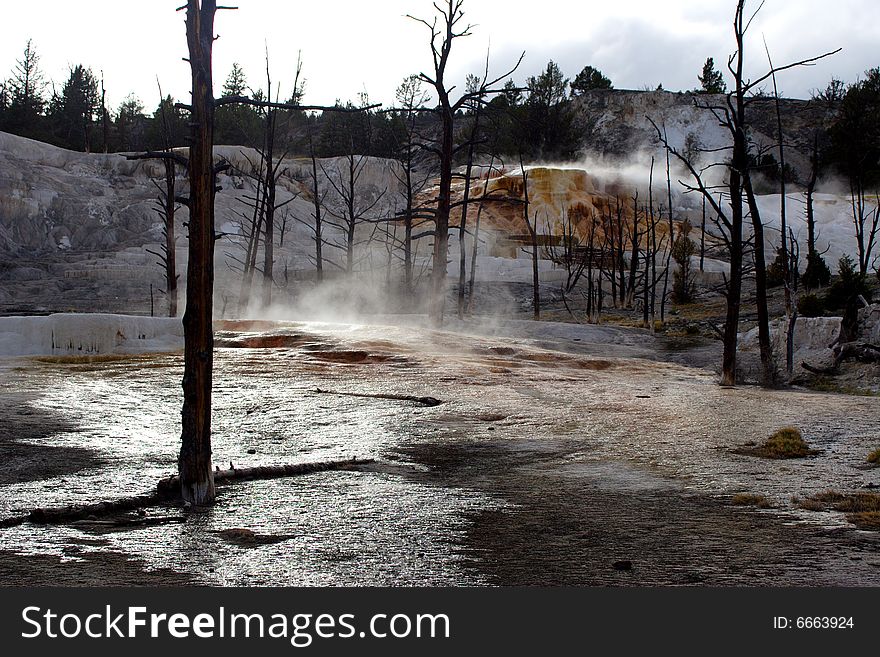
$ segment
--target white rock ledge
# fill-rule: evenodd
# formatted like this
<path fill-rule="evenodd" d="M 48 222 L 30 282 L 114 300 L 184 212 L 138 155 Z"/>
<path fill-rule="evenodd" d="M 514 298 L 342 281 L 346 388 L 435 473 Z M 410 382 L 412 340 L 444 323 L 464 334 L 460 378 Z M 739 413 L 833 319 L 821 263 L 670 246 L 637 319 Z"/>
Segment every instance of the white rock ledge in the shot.
<path fill-rule="evenodd" d="M 46 316 L 22 316 L 0 317 L 0 356 L 29 356 L 40 355 L 89 356 L 113 354 L 131 354 L 174 351 L 183 349 L 183 326 L 180 318 L 168 318 L 107 314 L 53 314 Z"/>

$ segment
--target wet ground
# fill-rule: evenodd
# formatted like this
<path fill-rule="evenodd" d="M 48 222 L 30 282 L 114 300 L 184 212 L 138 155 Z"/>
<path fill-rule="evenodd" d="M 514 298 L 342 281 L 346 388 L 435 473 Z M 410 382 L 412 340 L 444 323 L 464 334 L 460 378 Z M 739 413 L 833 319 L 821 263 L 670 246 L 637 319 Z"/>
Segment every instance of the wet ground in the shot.
<path fill-rule="evenodd" d="M 880 484 L 880 470 L 864 468 L 865 456 L 879 445 L 880 413 L 875 399 L 813 392 L 719 388 L 711 371 L 663 360 L 663 346 L 643 332 L 601 327 L 508 322 L 491 326 L 457 326 L 465 333 L 404 327 L 303 324 L 227 323 L 218 334 L 215 368 L 214 461 L 236 467 L 357 457 L 377 459 L 377 464 L 355 472 L 327 472 L 271 481 L 253 481 L 222 488 L 217 506 L 181 521 L 115 531 L 88 523 L 47 527 L 26 524 L 0 530 L 0 583 L 216 584 L 240 585 L 697 584 L 880 585 L 880 534 L 855 530 L 841 514 L 799 511 L 790 499 L 830 488 L 852 490 Z M 99 360 L 8 359 L 0 363 L 0 404 L 5 410 L 0 435 L 0 519 L 37 507 L 95 501 L 142 493 L 176 468 L 182 357 L 166 354 Z M 735 452 L 786 425 L 798 425 L 818 456 L 795 461 L 771 461 Z M 735 493 L 764 494 L 775 508 L 760 510 L 730 505 Z M 444 402 L 438 406 L 336 393 L 432 396 Z M 180 509 L 146 509 L 151 517 L 180 516 Z"/>

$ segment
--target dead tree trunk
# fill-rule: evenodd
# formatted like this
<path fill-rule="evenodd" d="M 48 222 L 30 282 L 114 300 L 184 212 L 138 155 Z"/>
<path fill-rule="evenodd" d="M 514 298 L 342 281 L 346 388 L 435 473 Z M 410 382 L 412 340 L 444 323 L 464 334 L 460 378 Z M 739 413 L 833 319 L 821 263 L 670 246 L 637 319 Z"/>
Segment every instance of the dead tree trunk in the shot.
<path fill-rule="evenodd" d="M 322 223 L 322 197 L 320 191 L 317 171 L 318 165 L 310 132 L 309 139 L 313 203 L 314 210 L 313 214 L 314 224 L 315 254 L 316 279 L 319 284 L 323 282 L 323 257 L 322 250 L 323 246 Z"/>
<path fill-rule="evenodd" d="M 445 77 L 450 54 L 455 39 L 470 35 L 471 26 L 459 27 L 464 16 L 462 0 L 443 0 L 433 4 L 439 15 L 433 22 L 408 16 L 430 29 L 429 45 L 433 62 L 432 76 L 420 72 L 419 78 L 433 87 L 437 95 L 437 106 L 435 110 L 440 119 L 440 136 L 429 150 L 439 158 L 440 175 L 436 206 L 434 210 L 434 242 L 429 305 L 429 317 L 435 325 L 442 325 L 446 293 L 449 219 L 451 204 L 452 165 L 455 148 L 455 114 L 461 109 L 473 103 L 483 103 L 488 96 L 502 93 L 503 89 L 493 87 L 514 72 L 522 60 L 522 55 L 514 68 L 493 80 L 484 80 L 478 89 L 468 91 L 453 103 Z"/>
<path fill-rule="evenodd" d="M 266 126 L 266 137 L 265 141 L 266 157 L 265 179 L 264 183 L 265 191 L 264 232 L 264 250 L 262 300 L 262 307 L 267 308 L 271 305 L 274 267 L 274 218 L 276 206 L 276 168 L 274 158 L 275 126 L 275 110 L 267 107 Z M 267 93 L 271 94 L 271 87 Z"/>
<path fill-rule="evenodd" d="M 109 146 L 109 113 L 106 106 L 106 91 L 104 83 L 103 71 L 102 70 L 101 81 L 101 110 L 102 130 L 103 152 L 108 154 Z"/>
<path fill-rule="evenodd" d="M 634 305 L 638 268 L 638 263 L 640 255 L 640 242 L 642 234 L 639 231 L 639 227 L 640 213 L 638 204 L 639 200 L 638 190 L 632 198 L 633 204 L 633 219 L 630 237 L 631 254 L 630 259 L 626 295 L 626 306 L 631 309 Z"/>
<path fill-rule="evenodd" d="M 176 248 L 175 217 L 176 209 L 175 186 L 176 167 L 173 160 L 167 159 L 164 161 L 165 171 L 165 191 L 163 199 L 164 209 L 165 256 L 166 290 L 168 301 L 168 317 L 176 317 L 178 312 L 178 297 L 176 263 Z"/>
<path fill-rule="evenodd" d="M 183 319 L 185 345 L 184 358 L 182 428 L 179 470 L 182 499 L 195 505 L 212 504 L 216 496 L 211 461 L 211 413 L 213 346 L 212 316 L 213 310 L 214 244 L 214 213 L 215 177 L 213 157 L 214 106 L 212 72 L 213 23 L 217 8 L 214 0 L 187 0 L 186 28 L 192 79 L 192 123 L 189 168 L 190 195 L 189 256 L 187 275 L 187 306 Z"/>
<path fill-rule="evenodd" d="M 699 266 L 700 272 L 704 271 L 705 248 L 706 226 L 706 201 L 704 196 L 702 200 L 701 236 L 700 243 L 700 262 Z"/>
<path fill-rule="evenodd" d="M 781 196 L 780 207 L 780 245 L 783 267 L 783 278 L 785 299 L 786 315 L 792 315 L 792 303 L 791 274 L 789 270 L 788 239 L 786 197 L 786 169 L 784 139 L 781 109 L 776 75 L 774 71 L 772 78 L 775 106 L 779 159 L 780 191 Z M 765 43 L 770 67 L 772 72 L 773 66 L 769 49 Z"/>
<path fill-rule="evenodd" d="M 524 167 L 522 156 L 520 154 L 520 161 L 523 189 L 523 217 L 531 239 L 531 250 L 533 277 L 533 317 L 536 321 L 540 320 L 540 298 L 539 279 L 538 256 L 537 224 L 537 215 L 536 213 L 534 226 L 530 220 L 529 215 L 529 206 L 528 175 Z"/>
<path fill-rule="evenodd" d="M 814 207 L 814 199 L 815 189 L 818 181 L 819 165 L 818 132 L 814 136 L 814 142 L 812 148 L 810 161 L 811 165 L 810 177 L 805 191 L 806 199 L 807 247 L 807 262 L 809 266 L 814 261 L 817 255 L 816 248 L 816 231 Z"/>

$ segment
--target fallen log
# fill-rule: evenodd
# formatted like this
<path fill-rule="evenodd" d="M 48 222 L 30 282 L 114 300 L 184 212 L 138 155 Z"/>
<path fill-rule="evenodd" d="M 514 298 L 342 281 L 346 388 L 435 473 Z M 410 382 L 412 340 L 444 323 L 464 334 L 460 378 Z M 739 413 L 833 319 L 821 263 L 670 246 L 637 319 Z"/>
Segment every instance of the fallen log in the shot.
<path fill-rule="evenodd" d="M 240 481 L 262 479 L 270 479 L 309 474 L 317 472 L 355 470 L 360 466 L 372 463 L 373 459 L 360 460 L 355 458 L 350 460 L 318 462 L 242 468 L 232 468 L 224 470 L 217 470 L 214 474 L 215 485 L 222 486 Z M 158 493 L 167 493 L 180 490 L 179 476 L 175 475 L 159 481 L 157 488 Z"/>
<path fill-rule="evenodd" d="M 69 505 L 60 507 L 38 508 L 31 510 L 28 514 L 0 520 L 0 528 L 14 527 L 29 522 L 36 524 L 66 524 L 82 520 L 95 521 L 101 517 L 160 505 L 179 502 L 180 486 L 178 475 L 159 480 L 155 491 L 146 494 L 90 504 Z M 374 463 L 374 459 L 349 459 L 345 460 L 244 468 L 231 468 L 227 470 L 217 470 L 214 475 L 216 485 L 228 485 L 247 480 L 280 478 L 326 471 L 338 471 L 355 470 L 362 466 Z M 150 524 L 145 519 L 141 524 Z"/>
<path fill-rule="evenodd" d="M 186 521 L 186 516 L 180 515 L 178 516 L 159 516 L 153 517 L 147 516 L 135 518 L 120 518 L 108 520 L 91 519 L 87 519 L 71 521 L 69 524 L 75 527 L 83 527 L 97 529 L 106 529 L 129 528 L 160 525 L 171 523 L 181 523 Z"/>
<path fill-rule="evenodd" d="M 149 507 L 173 500 L 175 496 L 162 493 L 158 491 L 153 493 L 91 504 L 69 505 L 62 507 L 38 508 L 31 510 L 25 519 L 33 524 L 64 524 L 80 520 L 92 520 L 100 517 Z"/>
<path fill-rule="evenodd" d="M 856 360 L 863 363 L 872 363 L 880 361 L 880 347 L 869 343 L 853 341 L 839 344 L 834 348 L 834 361 L 830 367 L 821 367 L 813 366 L 805 362 L 802 363 L 802 367 L 806 370 L 815 374 L 833 376 L 837 374 L 842 363 L 847 360 Z"/>
<path fill-rule="evenodd" d="M 325 390 L 317 387 L 314 392 L 320 394 L 324 394 L 365 398 L 370 398 L 391 400 L 398 401 L 408 401 L 431 407 L 436 407 L 443 403 L 442 401 L 430 396 L 417 396 L 397 394 L 375 393 L 366 393 L 346 392 Z"/>

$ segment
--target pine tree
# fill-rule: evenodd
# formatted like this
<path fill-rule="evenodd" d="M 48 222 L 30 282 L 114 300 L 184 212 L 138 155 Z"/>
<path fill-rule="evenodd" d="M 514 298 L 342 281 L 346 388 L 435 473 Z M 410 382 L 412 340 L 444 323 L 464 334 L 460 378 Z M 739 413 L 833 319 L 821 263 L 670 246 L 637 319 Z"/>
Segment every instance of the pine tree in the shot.
<path fill-rule="evenodd" d="M 573 134 L 574 115 L 568 102 L 567 90 L 569 81 L 564 76 L 558 65 L 551 60 L 543 72 L 538 77 L 528 77 L 527 84 L 529 92 L 525 107 L 524 134 L 521 141 L 525 150 L 533 157 L 566 156 L 574 150 L 576 141 Z"/>
<path fill-rule="evenodd" d="M 119 148 L 124 151 L 144 150 L 146 146 L 145 141 L 145 126 L 144 105 L 136 95 L 130 93 L 120 105 L 117 113 L 115 124 L 119 140 Z"/>
<path fill-rule="evenodd" d="M 72 149 L 79 149 L 89 152 L 91 148 L 91 139 L 92 125 L 100 106 L 100 99 L 98 91 L 98 83 L 91 69 L 79 64 L 70 69 L 68 80 L 64 84 L 60 95 L 55 95 L 51 102 L 51 112 L 55 132 L 62 145 Z"/>
<path fill-rule="evenodd" d="M 716 71 L 714 65 L 714 58 L 708 57 L 703 67 L 702 74 L 698 76 L 701 86 L 700 93 L 713 94 L 718 94 L 725 93 L 727 88 L 720 71 Z"/>
<path fill-rule="evenodd" d="M 262 137 L 262 121 L 258 112 L 251 106 L 239 104 L 227 104 L 218 108 L 215 114 L 215 143 L 219 144 L 240 145 L 252 147 L 257 147 L 261 145 Z M 233 63 L 232 68 L 222 88 L 222 97 L 243 96 L 248 94 L 247 78 L 239 63 Z M 261 99 L 262 95 L 259 90 L 252 94 L 255 99 Z"/>
<path fill-rule="evenodd" d="M 39 56 L 30 38 L 27 42 L 21 59 L 17 60 L 11 76 L 5 86 L 5 103 L 1 126 L 3 130 L 24 136 L 33 137 L 41 136 L 40 117 L 45 107 L 45 93 L 46 83 L 39 68 Z"/>
<path fill-rule="evenodd" d="M 230 73 L 223 86 L 223 91 L 222 96 L 226 97 L 231 96 L 240 96 L 245 95 L 247 88 L 247 82 L 245 73 L 239 64 L 236 61 L 232 66 Z"/>
<path fill-rule="evenodd" d="M 611 80 L 603 75 L 599 70 L 591 66 L 586 66 L 575 78 L 571 85 L 571 92 L 572 96 L 576 96 L 581 95 L 591 90 L 604 89 L 614 89 Z"/>

